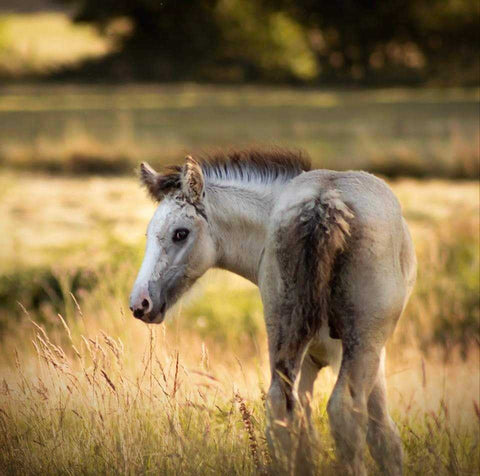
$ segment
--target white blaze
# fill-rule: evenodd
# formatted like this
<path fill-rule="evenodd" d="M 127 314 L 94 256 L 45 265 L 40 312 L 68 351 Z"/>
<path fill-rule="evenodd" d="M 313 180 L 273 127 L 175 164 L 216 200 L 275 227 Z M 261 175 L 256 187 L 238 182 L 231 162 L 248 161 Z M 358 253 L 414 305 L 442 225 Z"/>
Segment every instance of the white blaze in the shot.
<path fill-rule="evenodd" d="M 136 307 L 135 305 L 139 300 L 143 300 L 143 296 L 148 295 L 148 283 L 152 280 L 158 280 L 167 263 L 165 252 L 161 244 L 160 232 L 160 228 L 165 225 L 168 214 L 168 207 L 161 207 L 157 208 L 148 226 L 147 233 L 146 248 L 143 261 L 134 284 L 130 298 L 130 303 L 131 307 Z"/>

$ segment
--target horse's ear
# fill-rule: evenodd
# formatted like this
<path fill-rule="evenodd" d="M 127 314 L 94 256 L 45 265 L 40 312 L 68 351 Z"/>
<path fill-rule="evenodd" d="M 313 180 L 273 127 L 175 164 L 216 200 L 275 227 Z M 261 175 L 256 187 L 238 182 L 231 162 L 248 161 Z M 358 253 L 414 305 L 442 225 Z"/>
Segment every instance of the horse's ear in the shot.
<path fill-rule="evenodd" d="M 182 191 L 189 200 L 194 203 L 200 202 L 202 199 L 204 188 L 204 179 L 202 169 L 198 162 L 190 156 L 187 156 L 182 171 L 182 176 L 181 180 L 182 184 Z"/>
<path fill-rule="evenodd" d="M 140 172 L 139 174 L 142 185 L 146 187 L 151 197 L 155 200 L 159 201 L 163 194 L 160 187 L 161 175 L 154 170 L 148 163 L 142 162 L 140 166 Z"/>

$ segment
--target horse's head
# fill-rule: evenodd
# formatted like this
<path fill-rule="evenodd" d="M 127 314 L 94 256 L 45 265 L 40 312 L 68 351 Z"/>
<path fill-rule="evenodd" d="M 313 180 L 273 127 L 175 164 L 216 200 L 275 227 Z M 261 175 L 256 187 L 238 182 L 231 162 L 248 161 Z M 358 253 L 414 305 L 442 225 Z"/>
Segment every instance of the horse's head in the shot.
<path fill-rule="evenodd" d="M 141 164 L 140 175 L 142 183 L 147 189 L 149 193 L 159 204 L 147 228 L 145 255 L 130 297 L 130 307 L 135 317 L 149 323 L 162 323 L 165 313 L 192 284 L 214 264 L 214 242 L 210 233 L 203 205 L 205 184 L 201 167 L 193 158 L 187 157 L 184 166 L 172 168 L 170 173 L 163 175 L 156 172 L 146 164 Z"/>

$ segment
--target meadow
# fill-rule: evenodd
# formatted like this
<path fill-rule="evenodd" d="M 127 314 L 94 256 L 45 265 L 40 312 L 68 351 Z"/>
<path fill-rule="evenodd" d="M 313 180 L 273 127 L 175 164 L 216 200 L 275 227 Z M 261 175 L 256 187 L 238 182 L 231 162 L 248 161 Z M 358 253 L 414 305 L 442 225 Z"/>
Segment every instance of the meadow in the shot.
<path fill-rule="evenodd" d="M 209 271 L 172 312 L 165 325 L 149 327 L 130 316 L 127 299 L 143 254 L 145 228 L 154 209 L 133 174 L 135 163 L 147 159 L 158 165 L 181 160 L 184 153 L 209 147 L 256 142 L 301 146 L 311 153 L 315 165 L 336 168 L 363 167 L 390 175 L 389 183 L 399 198 L 414 238 L 419 264 L 419 277 L 413 296 L 388 347 L 387 371 L 390 407 L 403 437 L 406 474 L 478 474 L 480 463 L 479 216 L 477 91 L 391 91 L 323 92 L 253 88 L 200 88 L 187 85 L 152 88 L 12 87 L 0 90 L 0 209 L 2 220 L 0 247 L 0 474 L 266 474 L 270 458 L 265 440 L 264 398 L 269 382 L 265 332 L 258 290 L 249 282 L 220 270 Z M 319 435 L 316 465 L 318 474 L 338 474 L 325 407 L 336 376 L 324 369 L 315 385 L 314 416 Z M 368 455 L 368 472 L 378 472 Z"/>
<path fill-rule="evenodd" d="M 391 177 L 402 176 L 477 179 L 479 174 L 480 140 L 478 113 L 479 89 L 400 89 L 339 91 L 258 86 L 201 86 L 190 84 L 172 85 L 86 86 L 55 84 L 47 85 L 0 87 L 0 164 L 17 170 L 38 171 L 61 174 L 129 174 L 140 160 L 146 160 L 157 166 L 180 161 L 186 153 L 194 153 L 213 148 L 256 143 L 307 149 L 315 166 L 339 169 L 360 168 Z"/>

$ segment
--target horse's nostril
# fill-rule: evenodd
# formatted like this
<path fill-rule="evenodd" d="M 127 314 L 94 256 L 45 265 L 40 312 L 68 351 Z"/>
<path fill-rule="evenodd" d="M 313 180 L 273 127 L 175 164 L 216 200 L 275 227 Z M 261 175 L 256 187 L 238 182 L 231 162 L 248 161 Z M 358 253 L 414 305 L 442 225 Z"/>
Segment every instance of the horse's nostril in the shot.
<path fill-rule="evenodd" d="M 142 302 L 142 306 L 143 308 L 147 308 L 149 305 L 149 303 L 147 299 L 144 299 Z"/>
<path fill-rule="evenodd" d="M 139 318 L 143 317 L 144 313 L 145 312 L 141 309 L 136 309 L 133 313 L 134 317 Z"/>

